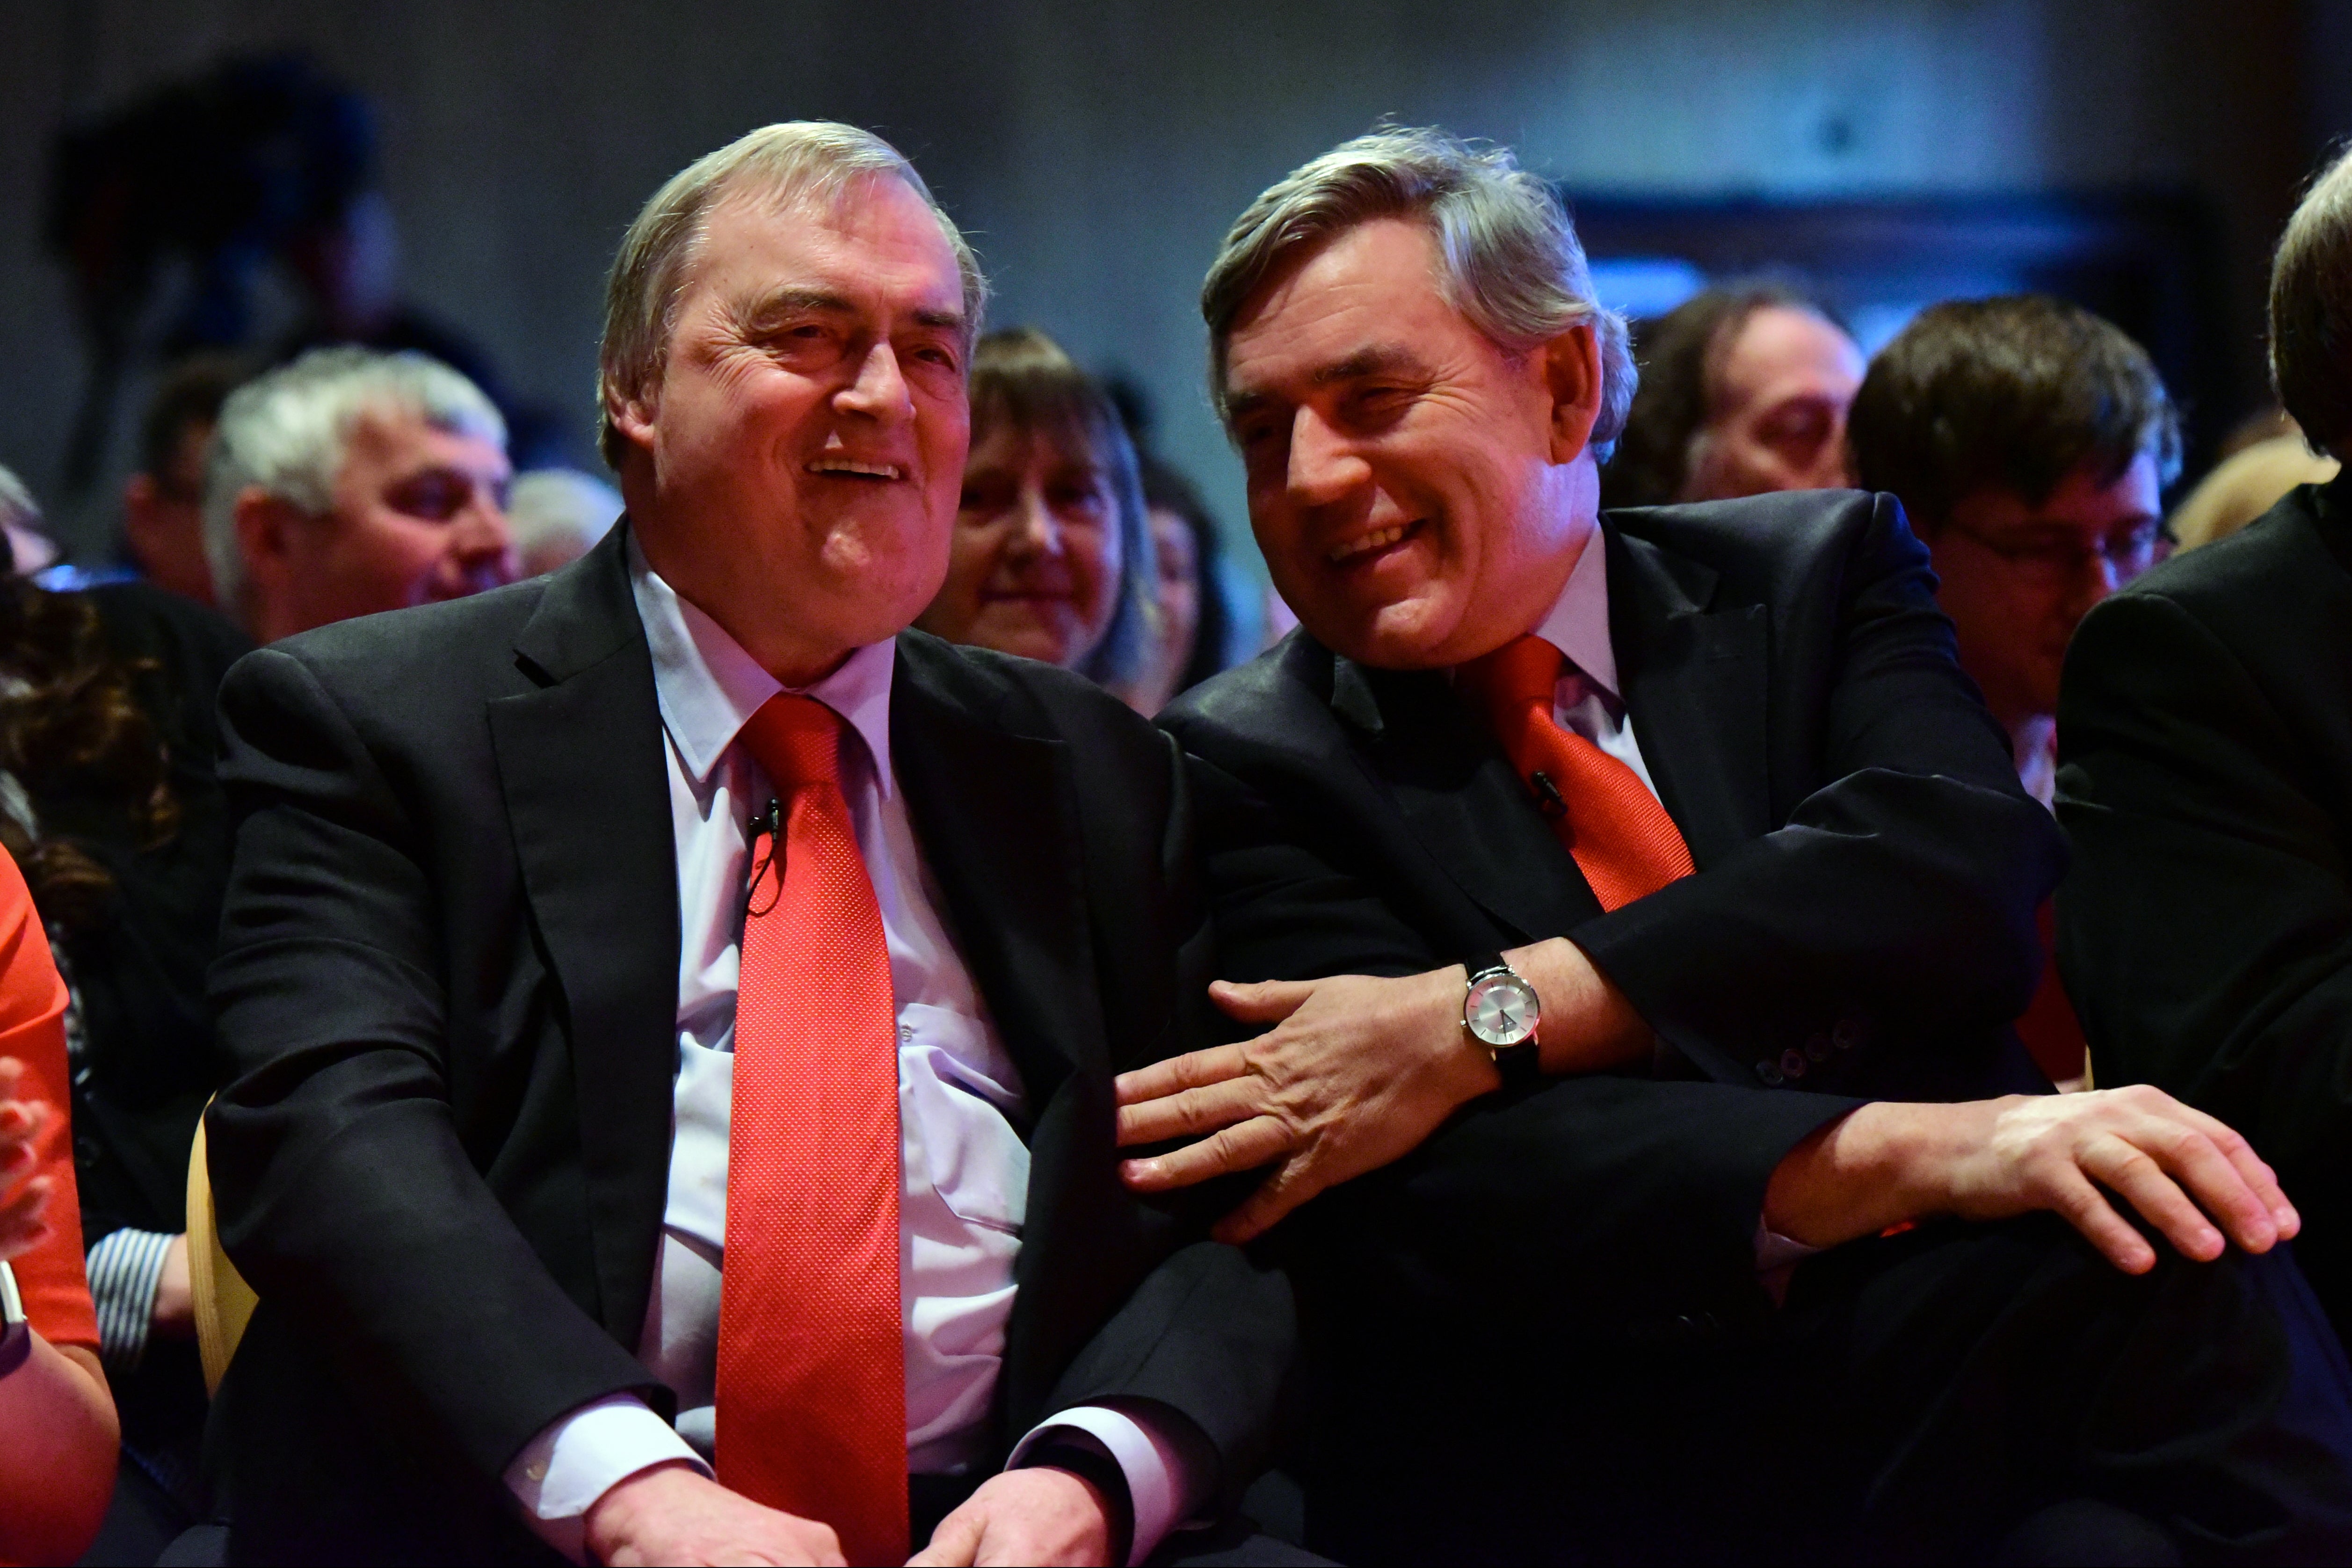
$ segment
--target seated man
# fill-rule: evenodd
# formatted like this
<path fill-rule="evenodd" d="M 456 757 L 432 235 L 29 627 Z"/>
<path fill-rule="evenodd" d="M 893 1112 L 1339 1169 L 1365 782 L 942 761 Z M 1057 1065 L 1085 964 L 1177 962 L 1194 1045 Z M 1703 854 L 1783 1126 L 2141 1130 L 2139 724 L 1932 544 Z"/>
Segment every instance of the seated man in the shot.
<path fill-rule="evenodd" d="M 2055 710 L 2066 646 L 2085 612 L 2153 562 L 2162 524 L 2161 495 L 2181 461 L 2177 415 L 2149 356 L 2118 329 L 2081 308 L 2047 297 L 2025 296 L 1943 303 L 1926 309 L 1875 356 L 1853 408 L 1850 431 L 1856 470 L 1864 487 L 1894 495 L 1931 556 L 1939 605 L 1954 623 L 1959 662 L 2008 735 L 2021 784 L 2046 806 L 2055 790 Z M 2084 1037 L 2053 964 L 2045 963 L 2041 985 L 2017 1028 L 2039 1066 L 2060 1082 L 2077 1082 L 2084 1073 Z M 2055 935 L 2049 904 L 2037 913 L 2046 956 Z"/>
<path fill-rule="evenodd" d="M 1303 1468 L 1310 1547 L 1349 1561 L 1869 1557 L 2194 1549 L 2218 1557 L 2352 1548 L 2352 1417 L 2342 1364 L 2284 1255 L 2261 1257 L 2298 1223 L 2260 1160 L 2224 1125 L 2151 1091 L 1904 1104 L 1885 1096 L 1991 1094 L 2016 1064 L 1998 1048 L 2036 976 L 2032 910 L 2056 876 L 2061 846 L 1958 669 L 1921 551 L 1891 500 L 1848 493 L 1782 496 L 1597 517 L 1593 451 L 1622 422 L 1632 369 L 1549 187 L 1438 131 L 1393 131 L 1353 141 L 1277 183 L 1237 222 L 1203 288 L 1216 395 L 1244 460 L 1255 530 L 1303 632 L 1176 703 L 1164 721 L 1192 752 L 1223 962 L 1245 981 L 1219 997 L 1260 1036 L 1128 1074 L 1120 1087 L 1129 1143 L 1211 1134 L 1130 1166 L 1145 1191 L 1272 1167 L 1223 1229 L 1247 1239 L 1316 1198 L 1272 1236 L 1299 1281 L 1313 1401 Z"/>
<path fill-rule="evenodd" d="M 2076 862 L 2057 900 L 2060 957 L 2102 1082 L 2152 1082 L 2233 1122 L 2273 1160 L 2310 1219 L 2297 1257 L 2339 1330 L 2352 1334 L 2352 484 L 2300 485 L 2245 529 L 2165 561 L 2086 617 L 2067 660 L 2059 704 L 2058 816 L 2076 843 Z M 2273 371 L 2284 406 L 2323 452 L 2352 455 L 2352 161 L 2341 159 L 2314 184 L 2279 243 L 2269 298 Z"/>
<path fill-rule="evenodd" d="M 225 772 L 241 822 L 214 990 L 239 1073 L 209 1119 L 224 1242 L 262 1299 L 215 1407 L 231 1479 L 233 1559 L 481 1562 L 543 1557 L 530 1532 L 601 1563 L 898 1563 L 928 1540 L 925 1563 L 1127 1561 L 1250 1479 L 1293 1332 L 1287 1281 L 1125 1193 L 1117 1173 L 1111 1074 L 1205 1038 L 1211 949 L 1176 748 L 1082 678 L 904 632 L 943 579 L 969 434 L 965 371 L 985 289 L 970 249 L 899 154 L 863 131 L 815 121 L 767 127 L 688 167 L 646 204 L 614 263 L 602 358 L 606 450 L 629 517 L 572 568 L 499 593 L 325 629 L 251 656 L 224 686 Z"/>
<path fill-rule="evenodd" d="M 460 373 L 422 355 L 337 348 L 317 350 L 237 389 L 223 405 L 206 472 L 204 505 L 205 546 L 217 605 L 262 643 L 352 617 L 464 596 L 514 580 L 517 567 L 503 508 L 510 476 L 504 420 L 488 398 Z"/>
<path fill-rule="evenodd" d="M 123 564 L 160 588 L 210 607 L 216 603 L 203 524 L 204 486 L 213 435 L 226 400 L 250 374 L 246 366 L 230 356 L 203 353 L 182 361 L 164 376 L 147 409 L 141 429 L 140 466 L 125 480 L 120 556 Z"/>

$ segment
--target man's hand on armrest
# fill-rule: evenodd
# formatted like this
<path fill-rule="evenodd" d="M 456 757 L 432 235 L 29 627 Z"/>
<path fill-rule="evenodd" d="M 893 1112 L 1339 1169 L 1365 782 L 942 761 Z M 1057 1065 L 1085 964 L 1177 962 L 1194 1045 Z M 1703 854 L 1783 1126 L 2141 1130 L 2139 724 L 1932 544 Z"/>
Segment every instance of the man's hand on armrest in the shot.
<path fill-rule="evenodd" d="M 1239 1244 L 1254 1239 L 1322 1190 L 1391 1163 L 1416 1147 L 1463 1104 L 1500 1086 L 1492 1060 L 1461 1028 L 1465 971 L 1458 965 L 1400 979 L 1347 975 L 1312 981 L 1213 985 L 1212 999 L 1237 1020 L 1271 1027 L 1253 1040 L 1178 1057 L 1119 1076 L 1119 1142 L 1128 1146 L 1195 1135 L 1199 1141 L 1160 1155 L 1125 1162 L 1122 1176 L 1138 1191 L 1159 1192 L 1271 1165 L 1265 1183 L 1215 1229 L 1217 1239 Z M 1543 1009 L 1538 1037 L 1544 1070 L 1555 1073 L 1592 1071 L 1638 1058 L 1650 1051 L 1651 1033 L 1623 997 L 1571 942 L 1557 937 L 1506 955 L 1536 989 Z"/>
<path fill-rule="evenodd" d="M 2301 1222 L 2268 1167 L 2229 1126 L 2150 1086 L 2138 1085 L 2069 1095 L 2020 1096 L 1956 1104 L 1874 1103 L 1815 1132 L 1784 1158 L 1768 1185 L 1764 1218 L 1769 1230 L 1807 1245 L 1827 1248 L 1907 1220 L 1941 1216 L 1991 1221 L 2045 1208 L 2062 1214 L 2124 1272 L 2145 1273 L 2158 1260 L 2149 1241 L 2110 1204 L 2118 1194 L 2188 1258 L 2210 1261 L 2231 1242 L 2256 1254 L 2297 1233 Z"/>
<path fill-rule="evenodd" d="M 969 1568 L 995 1564 L 1081 1565 L 1097 1568 L 1111 1562 L 1111 1505 L 1096 1484 L 1071 1471 L 1048 1465 L 1003 1471 L 989 1479 L 940 1523 L 929 1544 L 910 1560 L 910 1565 Z"/>
<path fill-rule="evenodd" d="M 845 1563 L 833 1528 L 761 1505 L 730 1491 L 682 1460 L 637 1472 L 607 1490 L 586 1511 L 584 1542 L 593 1561 L 622 1568 L 646 1564 L 785 1564 L 835 1568 Z"/>

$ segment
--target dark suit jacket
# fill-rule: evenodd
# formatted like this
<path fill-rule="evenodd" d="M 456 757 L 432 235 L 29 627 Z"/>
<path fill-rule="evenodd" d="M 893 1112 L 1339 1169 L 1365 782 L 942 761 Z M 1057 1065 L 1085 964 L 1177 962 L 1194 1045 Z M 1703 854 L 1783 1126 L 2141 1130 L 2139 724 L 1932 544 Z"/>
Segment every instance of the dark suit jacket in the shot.
<path fill-rule="evenodd" d="M 216 1406 L 215 1435 L 231 1465 L 235 1556 L 478 1560 L 538 1555 L 498 1478 L 528 1439 L 570 1408 L 622 1389 L 670 1404 L 635 1357 L 667 1196 L 679 939 L 675 856 L 652 664 L 627 582 L 623 530 L 561 574 L 467 601 L 346 623 L 263 650 L 232 672 L 220 700 L 237 845 L 213 990 L 238 1075 L 211 1113 L 211 1162 L 226 1248 L 263 1299 Z M 1170 742 L 1076 676 L 908 633 L 900 639 L 891 719 L 895 766 L 961 951 L 1024 1077 L 1033 1114 L 1031 1193 L 995 1413 L 1001 1440 L 1069 1403 L 1116 1395 L 1159 1400 L 1200 1428 L 1231 1482 L 1246 1481 L 1288 1350 L 1287 1284 L 1126 1193 L 1116 1178 L 1112 1074 L 1197 1043 L 1213 958 L 1181 768 Z"/>
<path fill-rule="evenodd" d="M 1367 1538 L 1317 1531 L 1318 1483 L 1353 1490 L 1335 1511 L 1396 1521 L 1378 1494 L 1423 1484 L 1453 1449 L 1487 1465 L 1546 1398 L 1584 1404 L 1590 1387 L 1559 1388 L 1563 1366 L 1586 1378 L 1631 1354 L 1698 1353 L 1766 1313 L 1753 1249 L 1766 1182 L 1790 1148 L 1864 1096 L 1954 1097 L 2045 1085 L 2005 1027 L 2031 998 L 2041 956 L 2033 913 L 2060 872 L 2060 835 L 2017 782 L 2006 741 L 1958 666 L 1926 558 L 1891 498 L 1835 492 L 1616 513 L 1603 517 L 1612 636 L 1624 697 L 1645 762 L 1693 853 L 1698 874 L 1606 915 L 1486 728 L 1439 672 L 1382 673 L 1336 656 L 1304 634 L 1180 699 L 1161 718 L 1192 755 L 1223 959 L 1235 979 L 1417 972 L 1549 936 L 1570 936 L 1623 990 L 1663 1039 L 1661 1071 L 1582 1077 L 1476 1103 L 1404 1160 L 1318 1198 L 1286 1227 L 1318 1382 L 1308 1544 L 1344 1554 L 1376 1549 Z M 1465 1458 L 1465 1490 L 1493 1485 Z"/>
<path fill-rule="evenodd" d="M 2059 818 L 2076 843 L 2076 862 L 2058 895 L 2060 963 L 2090 1041 L 2098 1082 L 2153 1082 L 2231 1123 L 2273 1164 L 2306 1221 L 2295 1251 L 2340 1331 L 2352 1333 L 2352 483 L 2298 488 L 2240 534 L 2168 560 L 2090 613 L 2069 649 L 2060 706 Z"/>

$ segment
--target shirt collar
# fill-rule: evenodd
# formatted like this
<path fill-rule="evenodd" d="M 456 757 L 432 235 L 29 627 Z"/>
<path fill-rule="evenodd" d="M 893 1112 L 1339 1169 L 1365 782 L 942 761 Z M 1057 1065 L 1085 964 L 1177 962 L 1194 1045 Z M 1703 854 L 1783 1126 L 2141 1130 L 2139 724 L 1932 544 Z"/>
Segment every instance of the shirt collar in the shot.
<path fill-rule="evenodd" d="M 703 784 L 749 718 L 770 698 L 786 690 L 706 612 L 677 593 L 648 564 L 634 535 L 626 542 L 633 595 L 647 636 L 660 712 L 667 734 L 697 785 Z M 894 791 L 887 717 L 895 664 L 895 641 L 887 639 L 860 647 L 833 674 L 800 692 L 826 705 L 862 738 L 884 798 Z"/>
<path fill-rule="evenodd" d="M 1622 701 L 1610 632 L 1605 536 L 1596 524 L 1557 601 L 1534 632 L 1555 648 L 1612 702 Z"/>

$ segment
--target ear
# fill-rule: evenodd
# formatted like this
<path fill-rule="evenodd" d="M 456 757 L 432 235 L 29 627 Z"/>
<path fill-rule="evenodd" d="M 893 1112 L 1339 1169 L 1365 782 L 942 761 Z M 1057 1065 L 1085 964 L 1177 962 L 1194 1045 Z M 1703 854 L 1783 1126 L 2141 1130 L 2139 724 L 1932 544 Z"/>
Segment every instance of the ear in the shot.
<path fill-rule="evenodd" d="M 1597 335 L 1591 323 L 1580 323 L 1536 349 L 1551 406 L 1550 436 L 1552 463 L 1563 465 L 1572 461 L 1586 451 L 1602 403 L 1603 385 Z"/>
<path fill-rule="evenodd" d="M 293 573 L 299 547 L 299 530 L 310 520 L 298 507 L 257 486 L 247 486 L 236 500 L 233 517 L 241 555 L 249 579 L 257 586 L 273 592 Z"/>
<path fill-rule="evenodd" d="M 608 379 L 604 385 L 604 398 L 607 417 L 614 429 L 649 456 L 654 447 L 658 417 L 659 383 L 656 382 L 627 394 Z"/>

